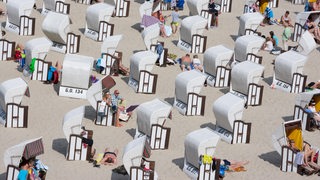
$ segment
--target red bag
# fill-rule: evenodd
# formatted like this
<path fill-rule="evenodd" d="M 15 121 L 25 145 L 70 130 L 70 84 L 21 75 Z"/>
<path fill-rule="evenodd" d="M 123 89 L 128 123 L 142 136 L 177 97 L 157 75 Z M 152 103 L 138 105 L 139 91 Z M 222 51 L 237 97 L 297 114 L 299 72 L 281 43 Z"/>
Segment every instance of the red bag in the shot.
<path fill-rule="evenodd" d="M 56 69 L 53 73 L 53 83 L 56 84 L 59 82 L 59 74 L 57 70 Z"/>

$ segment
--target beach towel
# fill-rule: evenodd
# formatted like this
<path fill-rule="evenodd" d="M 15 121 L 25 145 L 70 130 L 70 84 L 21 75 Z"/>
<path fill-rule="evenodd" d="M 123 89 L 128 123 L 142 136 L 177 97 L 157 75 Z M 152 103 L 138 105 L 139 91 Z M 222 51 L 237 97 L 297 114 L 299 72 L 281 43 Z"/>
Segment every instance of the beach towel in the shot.
<path fill-rule="evenodd" d="M 36 58 L 32 58 L 32 60 L 29 67 L 29 70 L 32 74 L 34 72 L 35 68 L 35 64 Z"/>

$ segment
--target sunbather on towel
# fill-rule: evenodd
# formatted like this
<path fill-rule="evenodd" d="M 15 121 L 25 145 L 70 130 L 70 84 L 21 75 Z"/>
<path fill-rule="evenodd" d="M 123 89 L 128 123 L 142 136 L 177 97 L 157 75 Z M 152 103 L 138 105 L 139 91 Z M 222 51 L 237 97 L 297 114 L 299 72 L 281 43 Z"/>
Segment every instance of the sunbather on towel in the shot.
<path fill-rule="evenodd" d="M 94 160 L 95 159 L 93 163 L 95 168 L 100 166 L 100 164 L 107 165 L 116 165 L 117 163 L 117 161 L 118 149 L 113 150 L 115 151 L 110 151 L 109 148 L 106 148 L 104 153 L 100 153 L 96 156 L 95 156 Z"/>
<path fill-rule="evenodd" d="M 250 162 L 248 161 L 242 161 L 228 160 L 224 159 L 222 164 L 226 166 L 227 166 L 227 170 L 228 170 L 232 172 L 237 172 L 246 171 L 245 167 L 244 166 Z"/>
<path fill-rule="evenodd" d="M 191 66 L 190 68 L 191 62 L 192 62 L 189 54 L 187 54 L 181 58 L 181 63 L 180 67 L 182 71 L 189 70 L 191 70 Z"/>

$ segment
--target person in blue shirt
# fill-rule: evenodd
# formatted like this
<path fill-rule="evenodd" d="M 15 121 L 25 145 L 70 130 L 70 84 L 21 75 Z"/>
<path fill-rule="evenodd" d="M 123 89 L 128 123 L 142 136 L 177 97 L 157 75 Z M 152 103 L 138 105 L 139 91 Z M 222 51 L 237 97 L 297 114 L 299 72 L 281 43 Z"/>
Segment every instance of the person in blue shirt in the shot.
<path fill-rule="evenodd" d="M 18 176 L 17 180 L 28 180 L 28 171 L 30 167 L 29 165 L 29 161 L 23 158 L 22 157 L 21 163 L 19 165 L 20 170 Z"/>
<path fill-rule="evenodd" d="M 120 94 L 119 90 L 115 90 L 113 94 L 111 96 L 111 100 L 112 110 L 116 116 L 115 121 L 115 126 L 117 127 L 121 127 L 122 125 L 121 123 L 120 125 L 119 119 L 120 111 L 123 111 L 124 109 L 125 108 L 121 106 L 121 107 L 118 106 L 120 102 L 121 104 L 123 100 L 124 102 L 124 98 L 123 98 L 118 94 Z"/>
<path fill-rule="evenodd" d="M 273 31 L 270 31 L 269 33 L 271 38 L 272 38 L 274 42 L 274 46 L 278 47 L 279 43 L 278 37 L 275 35 Z"/>

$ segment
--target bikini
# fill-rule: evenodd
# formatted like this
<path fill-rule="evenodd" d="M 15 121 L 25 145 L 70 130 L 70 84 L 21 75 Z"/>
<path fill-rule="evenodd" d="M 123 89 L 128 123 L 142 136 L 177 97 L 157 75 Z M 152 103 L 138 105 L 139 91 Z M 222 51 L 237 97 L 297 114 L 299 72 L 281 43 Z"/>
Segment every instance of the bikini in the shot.
<path fill-rule="evenodd" d="M 111 154 L 115 156 L 116 157 L 118 156 L 113 152 L 105 152 L 103 156 L 104 158 L 107 154 Z"/>

